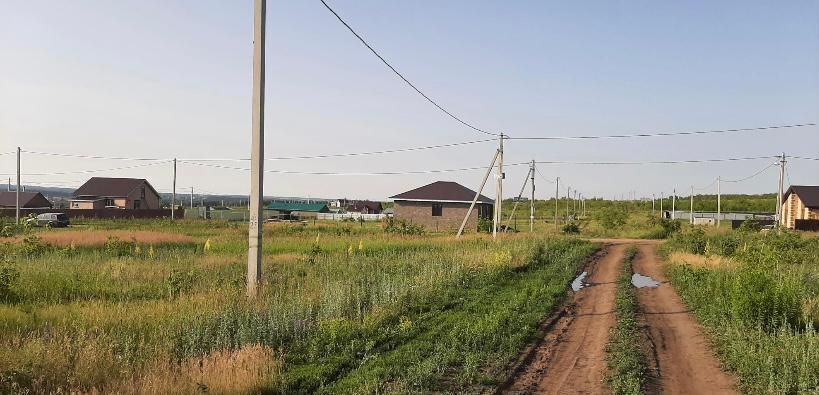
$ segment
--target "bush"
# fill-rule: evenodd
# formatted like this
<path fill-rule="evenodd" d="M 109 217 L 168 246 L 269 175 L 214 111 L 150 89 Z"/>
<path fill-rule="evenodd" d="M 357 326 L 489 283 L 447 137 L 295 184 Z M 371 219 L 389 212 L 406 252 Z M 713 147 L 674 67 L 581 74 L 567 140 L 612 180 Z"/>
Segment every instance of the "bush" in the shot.
<path fill-rule="evenodd" d="M 565 234 L 579 234 L 580 232 L 580 228 L 578 224 L 573 222 L 565 225 L 561 228 L 561 232 Z"/>
<path fill-rule="evenodd" d="M 608 229 L 616 229 L 621 227 L 627 223 L 628 213 L 622 209 L 614 207 L 607 207 L 598 211 L 595 217 L 601 224 L 604 227 Z"/>
<path fill-rule="evenodd" d="M 14 292 L 12 288 L 19 277 L 19 271 L 9 264 L 0 265 L 0 301 L 7 303 L 13 300 L 15 296 Z"/>
<path fill-rule="evenodd" d="M 753 219 L 745 219 L 737 230 L 743 232 L 757 232 L 761 231 L 762 227 L 761 223 L 757 220 Z"/>
<path fill-rule="evenodd" d="M 406 236 L 409 235 L 423 235 L 425 232 L 423 226 L 410 223 L 404 220 L 396 219 L 393 217 L 387 217 L 382 224 L 382 227 L 386 233 L 398 234 Z"/>
<path fill-rule="evenodd" d="M 478 227 L 477 231 L 480 232 L 490 233 L 492 230 L 492 220 L 487 218 L 479 218 L 478 223 Z"/>

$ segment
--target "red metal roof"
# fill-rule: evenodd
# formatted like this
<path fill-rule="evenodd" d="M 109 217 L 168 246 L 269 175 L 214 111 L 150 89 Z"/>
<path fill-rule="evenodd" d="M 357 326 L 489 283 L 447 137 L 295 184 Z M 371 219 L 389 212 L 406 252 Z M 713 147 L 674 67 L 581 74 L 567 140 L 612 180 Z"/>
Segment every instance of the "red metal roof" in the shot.
<path fill-rule="evenodd" d="M 470 202 L 474 199 L 476 192 L 466 187 L 455 182 L 442 181 L 438 181 L 394 196 L 389 198 L 397 200 L 444 201 Z M 493 203 L 494 201 L 481 194 L 478 199 L 478 203 Z"/>

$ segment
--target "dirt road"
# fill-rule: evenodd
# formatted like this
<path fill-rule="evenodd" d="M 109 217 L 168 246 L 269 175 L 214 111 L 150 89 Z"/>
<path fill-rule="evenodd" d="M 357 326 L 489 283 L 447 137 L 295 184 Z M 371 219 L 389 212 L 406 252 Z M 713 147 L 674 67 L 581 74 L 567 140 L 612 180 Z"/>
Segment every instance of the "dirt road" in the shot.
<path fill-rule="evenodd" d="M 735 378 L 721 370 L 718 362 L 705 339 L 701 328 L 684 304 L 675 290 L 667 281 L 656 253 L 656 246 L 648 245 L 640 245 L 638 254 L 634 262 L 633 270 L 663 283 L 659 287 L 638 289 L 637 294 L 641 312 L 645 321 L 654 357 L 648 363 L 657 382 L 652 384 L 659 393 L 676 394 L 737 394 Z"/>
<path fill-rule="evenodd" d="M 700 327 L 671 285 L 667 282 L 655 250 L 659 242 L 640 240 L 605 240 L 606 245 L 601 253 L 587 266 L 589 286 L 573 294 L 562 310 L 552 315 L 541 327 L 542 335 L 539 341 L 525 350 L 511 379 L 499 391 L 503 393 L 514 394 L 604 394 L 610 392 L 604 380 L 606 369 L 606 345 L 614 322 L 615 284 L 621 272 L 625 249 L 631 244 L 638 244 L 638 253 L 634 262 L 634 271 L 651 277 L 662 282 L 659 287 L 637 289 L 640 317 L 646 324 L 644 342 L 649 355 L 649 376 L 646 393 L 689 394 L 736 394 L 734 378 L 721 370 L 703 335 Z"/>
<path fill-rule="evenodd" d="M 616 281 L 621 271 L 621 264 L 626 246 L 622 245 L 605 246 L 604 254 L 589 265 L 586 280 L 588 286 L 572 296 L 564 311 L 560 312 L 554 321 L 549 323 L 549 329 L 544 338 L 526 352 L 526 356 L 514 377 L 501 392 L 513 394 L 521 393 L 556 394 L 601 394 L 609 392 L 604 381 L 606 365 L 606 355 L 605 350 L 610 330 L 614 324 L 613 316 Z"/>

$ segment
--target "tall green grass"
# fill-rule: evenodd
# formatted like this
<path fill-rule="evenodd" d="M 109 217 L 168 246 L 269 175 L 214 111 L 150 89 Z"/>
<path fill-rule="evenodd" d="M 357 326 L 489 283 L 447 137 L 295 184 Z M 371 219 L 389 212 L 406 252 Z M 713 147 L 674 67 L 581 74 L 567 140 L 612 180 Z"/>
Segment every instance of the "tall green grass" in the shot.
<path fill-rule="evenodd" d="M 636 246 L 630 246 L 627 250 L 622 263 L 623 267 L 621 275 L 618 277 L 615 300 L 615 315 L 616 323 L 607 346 L 607 357 L 608 367 L 607 380 L 613 393 L 617 395 L 634 394 L 641 394 L 645 379 L 646 361 L 639 342 L 640 335 L 637 320 L 637 301 L 635 292 L 631 282 L 632 272 L 632 262 L 637 253 Z"/>
<path fill-rule="evenodd" d="M 736 264 L 711 267 L 684 265 L 670 265 L 669 272 L 672 282 L 699 319 L 707 328 L 723 362 L 738 374 L 741 389 L 749 393 L 811 393 L 819 391 L 819 339 L 816 332 L 817 315 L 816 302 L 819 291 L 819 263 L 816 259 L 819 248 L 819 241 L 788 233 L 778 234 L 771 232 L 765 234 L 741 232 L 718 236 L 710 236 L 698 231 L 690 231 L 670 241 L 664 248 L 665 252 L 680 251 L 702 255 L 718 255 L 730 258 Z"/>
<path fill-rule="evenodd" d="M 403 236 L 385 233 L 378 226 L 353 224 L 348 232 L 343 224 L 320 224 L 295 228 L 285 225 L 266 226 L 262 292 L 256 301 L 248 302 L 244 294 L 246 229 L 223 223 L 136 221 L 134 229 L 174 232 L 192 236 L 195 242 L 184 244 L 152 245 L 134 241 L 79 248 L 49 246 L 30 238 L 0 247 L 0 393 L 29 391 L 35 393 L 83 391 L 164 393 L 172 388 L 196 388 L 196 383 L 230 392 L 257 391 L 289 392 L 383 392 L 446 391 L 493 382 L 566 287 L 580 262 L 593 248 L 583 241 L 549 240 L 518 236 L 496 242 L 478 237 L 457 240 L 443 236 Z M 238 373 L 253 376 L 245 379 L 215 375 L 206 378 L 207 366 L 220 366 L 244 355 L 256 364 Z M 101 221 L 81 225 L 99 231 L 122 228 L 129 222 Z M 232 391 L 217 383 L 237 384 Z M 178 380 L 199 380 L 186 384 Z"/>

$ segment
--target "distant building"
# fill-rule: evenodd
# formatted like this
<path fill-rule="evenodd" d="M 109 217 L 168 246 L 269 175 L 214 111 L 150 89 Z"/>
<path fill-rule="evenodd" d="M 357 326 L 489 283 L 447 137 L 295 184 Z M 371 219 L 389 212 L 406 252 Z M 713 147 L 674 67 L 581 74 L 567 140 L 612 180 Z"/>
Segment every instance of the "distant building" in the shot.
<path fill-rule="evenodd" d="M 265 207 L 269 210 L 274 210 L 284 214 L 298 216 L 305 213 L 326 213 L 331 212 L 325 203 L 288 203 L 272 202 Z"/>
<path fill-rule="evenodd" d="M 382 203 L 373 201 L 361 200 L 345 200 L 340 200 L 340 205 L 346 212 L 350 213 L 373 214 L 380 214 L 383 209 Z"/>
<path fill-rule="evenodd" d="M 52 208 L 52 203 L 39 192 L 24 192 L 20 191 L 20 205 L 21 209 L 29 209 Z M 16 208 L 16 192 L 12 191 L 6 192 L 0 192 L 0 208 Z"/>
<path fill-rule="evenodd" d="M 780 224 L 790 229 L 796 228 L 796 220 L 815 220 L 819 219 L 819 186 L 805 186 L 793 185 L 788 189 L 783 198 L 782 214 L 780 220 Z"/>
<path fill-rule="evenodd" d="M 160 196 L 147 180 L 132 178 L 117 178 L 93 177 L 74 192 L 70 204 L 70 209 L 91 209 L 114 208 L 131 210 L 152 209 L 160 209 Z"/>
<path fill-rule="evenodd" d="M 457 230 L 460 226 L 476 193 L 472 190 L 454 182 L 438 181 L 391 197 L 394 201 L 394 217 L 422 225 L 431 230 Z M 476 230 L 479 218 L 491 219 L 494 201 L 484 196 L 480 195 L 464 229 Z"/>

